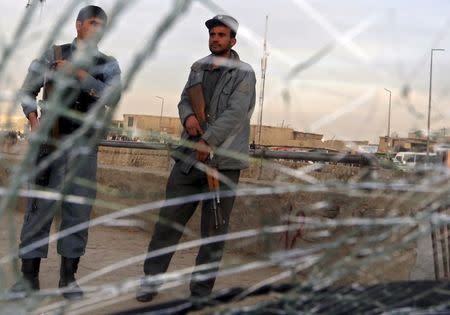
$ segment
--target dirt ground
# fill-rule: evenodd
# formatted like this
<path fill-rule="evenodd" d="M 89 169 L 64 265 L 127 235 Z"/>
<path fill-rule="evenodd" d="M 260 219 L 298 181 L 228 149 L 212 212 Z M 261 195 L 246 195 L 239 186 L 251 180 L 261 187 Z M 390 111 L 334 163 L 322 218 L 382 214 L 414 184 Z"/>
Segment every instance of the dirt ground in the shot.
<path fill-rule="evenodd" d="M 80 279 L 97 270 L 125 259 L 145 253 L 150 236 L 148 233 L 136 228 L 126 228 L 102 226 L 90 228 L 89 240 L 86 253 L 80 262 L 77 278 Z M 136 302 L 133 293 L 110 299 L 104 298 L 93 305 L 83 305 L 79 303 L 64 306 L 67 314 L 107 314 L 151 304 Z M 250 272 L 246 272 L 235 275 L 219 278 L 216 283 L 215 289 L 237 286 L 249 287 L 279 272 L 276 268 L 272 267 Z M 139 261 L 138 263 L 119 269 L 83 284 L 83 287 L 97 286 L 117 283 L 127 280 L 136 279 L 142 275 L 143 262 Z M 42 261 L 40 276 L 41 289 L 54 289 L 57 285 L 59 278 L 59 257 L 56 252 L 56 247 L 54 242 L 50 247 L 48 258 Z M 177 270 L 190 267 L 194 264 L 197 248 L 176 253 L 172 261 L 169 271 Z M 177 287 L 160 293 L 151 303 L 156 304 L 179 298 L 186 298 L 189 294 L 189 283 L 184 283 Z M 53 298 L 41 301 L 39 308 L 33 307 L 32 314 L 44 314 L 48 306 L 57 303 L 65 303 L 63 298 Z M 7 229 L 1 227 L 0 234 L 0 252 L 6 253 L 8 248 L 8 238 Z M 23 213 L 16 213 L 14 217 L 17 237 L 22 221 Z M 223 260 L 228 261 L 239 258 L 227 252 Z M 7 277 L 7 287 L 15 283 L 11 272 Z M 265 298 L 253 298 L 252 302 L 264 301 Z M 5 268 L 10 270 L 10 265 Z M 87 297 L 94 295 L 90 293 Z"/>

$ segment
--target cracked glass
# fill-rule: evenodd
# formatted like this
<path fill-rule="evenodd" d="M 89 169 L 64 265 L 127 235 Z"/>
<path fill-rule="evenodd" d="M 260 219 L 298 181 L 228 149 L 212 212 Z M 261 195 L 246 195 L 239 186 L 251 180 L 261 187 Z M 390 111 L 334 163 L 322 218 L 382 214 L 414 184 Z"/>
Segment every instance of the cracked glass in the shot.
<path fill-rule="evenodd" d="M 92 1 L 0 1 L 4 14 L 11 15 L 0 24 L 0 197 L 0 314 L 165 314 L 169 313 L 234 314 L 445 314 L 450 312 L 450 229 L 447 204 L 449 188 L 447 102 L 449 97 L 445 71 L 448 61 L 449 30 L 448 5 L 438 1 L 402 3 L 345 1 L 337 3 L 301 0 L 229 2 L 209 1 L 94 1 L 109 13 L 99 48 L 117 58 L 121 71 L 121 80 L 113 80 L 85 114 L 73 110 L 70 91 L 76 83 L 69 72 L 54 71 L 52 94 L 39 108 L 46 113 L 37 131 L 32 132 L 19 104 L 30 101 L 20 88 L 31 62 L 54 44 L 71 42 L 76 35 L 75 14 Z M 239 20 L 236 50 L 256 73 L 256 104 L 252 113 L 249 143 L 250 166 L 243 170 L 238 184 L 219 173 L 218 182 L 231 188 L 218 196 L 215 190 L 166 199 L 166 184 L 175 160 L 191 161 L 189 155 L 174 150 L 181 145 L 195 149 L 196 142 L 180 140 L 181 126 L 176 107 L 193 62 L 208 54 L 205 21 L 217 14 L 231 14 Z M 199 206 L 185 227 L 166 219 L 163 223 L 184 234 L 178 244 L 146 253 L 160 208 L 236 196 L 227 233 L 200 237 L 201 210 Z M 85 253 L 81 258 L 76 278 L 85 295 L 79 300 L 63 299 L 64 288 L 59 290 L 60 265 L 57 242 L 88 228 L 89 232 Z M 54 217 L 49 236 L 19 248 L 22 225 L 27 218 L 25 210 L 30 200 L 53 201 L 31 231 L 38 231 L 47 217 Z M 48 257 L 42 260 L 39 275 L 40 291 L 15 292 L 10 289 L 22 279 L 20 256 L 27 254 L 49 242 Z M 96 191 L 96 195 L 69 193 L 67 188 L 51 188 L 36 181 L 49 166 L 54 167 L 62 157 L 67 157 L 66 187 L 79 186 L 81 191 Z M 92 207 L 90 220 L 60 230 L 64 204 Z M 195 267 L 202 274 L 192 275 L 199 246 L 221 242 L 226 244 L 222 259 Z M 167 273 L 144 277 L 144 260 L 175 252 Z M 200 298 L 189 297 L 189 283 L 197 276 L 201 280 L 217 277 L 212 295 Z M 76 121 L 80 127 L 64 137 L 53 139 L 48 135 L 60 117 Z M 90 67 L 95 59 L 95 46 L 89 46 L 73 60 L 75 67 Z M 79 177 L 79 171 L 92 172 L 86 165 L 92 150 L 97 151 L 95 180 Z M 158 295 L 149 303 L 140 303 L 134 298 L 143 284 Z M 214 153 L 245 162 L 248 155 L 218 147 Z M 210 173 L 212 166 L 194 161 L 191 166 L 197 173 Z M 53 148 L 36 163 L 44 142 Z M 48 72 L 37 65 L 36 72 Z"/>

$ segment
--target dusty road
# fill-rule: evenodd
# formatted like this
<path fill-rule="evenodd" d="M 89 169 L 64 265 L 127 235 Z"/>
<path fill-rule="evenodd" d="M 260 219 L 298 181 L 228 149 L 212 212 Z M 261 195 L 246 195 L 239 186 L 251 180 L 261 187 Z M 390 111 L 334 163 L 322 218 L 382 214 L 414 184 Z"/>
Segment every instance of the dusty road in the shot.
<path fill-rule="evenodd" d="M 78 279 L 85 277 L 95 271 L 125 259 L 145 253 L 146 248 L 150 237 L 149 233 L 137 228 L 126 228 L 102 226 L 90 228 L 89 240 L 86 255 L 82 258 L 77 275 Z M 146 305 L 135 301 L 134 294 L 130 294 L 110 299 L 103 298 L 92 305 L 83 306 L 79 303 L 71 305 L 65 305 L 67 314 L 105 314 Z M 243 286 L 248 287 L 280 272 L 274 267 L 221 278 L 216 282 L 216 289 L 234 286 Z M 142 273 L 143 262 L 140 261 L 124 268 L 119 269 L 83 284 L 84 287 L 100 286 L 110 284 L 116 284 L 128 280 L 137 279 Z M 56 247 L 53 242 L 50 247 L 48 258 L 42 261 L 40 275 L 41 289 L 52 289 L 56 287 L 59 279 L 59 257 L 56 252 Z M 176 253 L 173 260 L 169 271 L 177 270 L 190 267 L 194 264 L 197 248 Z M 158 295 L 151 303 L 159 303 L 174 299 L 187 297 L 189 293 L 188 284 L 184 283 L 173 289 L 167 290 Z M 48 310 L 47 306 L 65 303 L 64 299 L 60 298 L 45 299 L 40 304 L 39 313 Z M 3 228 L 0 231 L 0 252 L 5 253 L 8 247 L 8 238 L 7 229 Z M 14 216 L 15 226 L 18 230 L 22 221 L 22 213 L 18 213 Z M 235 259 L 246 259 L 227 252 L 223 260 L 229 261 Z M 14 282 L 11 272 L 7 277 L 7 287 Z M 93 292 L 86 296 L 94 296 Z M 35 307 L 32 313 L 37 313 Z M 4 221 L 2 225 L 9 224 Z"/>

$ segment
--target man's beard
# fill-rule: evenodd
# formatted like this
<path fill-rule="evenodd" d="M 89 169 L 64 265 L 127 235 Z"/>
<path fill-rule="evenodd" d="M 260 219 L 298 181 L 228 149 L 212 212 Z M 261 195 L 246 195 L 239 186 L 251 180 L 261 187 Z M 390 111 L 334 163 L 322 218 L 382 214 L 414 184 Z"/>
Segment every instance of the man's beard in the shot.
<path fill-rule="evenodd" d="M 212 54 L 215 55 L 221 56 L 227 53 L 231 50 L 231 46 L 229 46 L 224 48 L 213 50 L 212 45 L 209 46 L 211 47 L 209 47 Z"/>

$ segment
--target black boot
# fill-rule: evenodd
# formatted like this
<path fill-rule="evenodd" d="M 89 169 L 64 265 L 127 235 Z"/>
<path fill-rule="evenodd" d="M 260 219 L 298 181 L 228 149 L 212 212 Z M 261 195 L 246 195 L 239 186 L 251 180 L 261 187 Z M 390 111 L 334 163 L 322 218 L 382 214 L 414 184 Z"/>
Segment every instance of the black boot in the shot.
<path fill-rule="evenodd" d="M 30 259 L 22 259 L 22 263 L 21 270 L 23 278 L 21 279 L 13 285 L 10 291 L 14 296 L 18 298 L 26 296 L 28 290 L 36 291 L 40 289 L 39 278 L 39 274 L 41 258 L 32 258 Z"/>
<path fill-rule="evenodd" d="M 61 256 L 61 266 L 60 273 L 59 288 L 62 288 L 66 290 L 63 294 L 65 298 L 70 300 L 75 299 L 81 299 L 83 295 L 83 291 L 80 288 L 76 282 L 75 276 L 74 276 L 77 271 L 80 258 L 68 258 Z"/>
<path fill-rule="evenodd" d="M 158 293 L 158 288 L 160 284 L 157 285 L 153 282 L 148 281 L 145 277 L 141 281 L 140 285 L 137 290 L 136 295 L 136 300 L 140 302 L 149 302 L 153 300 L 156 296 Z"/>

